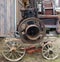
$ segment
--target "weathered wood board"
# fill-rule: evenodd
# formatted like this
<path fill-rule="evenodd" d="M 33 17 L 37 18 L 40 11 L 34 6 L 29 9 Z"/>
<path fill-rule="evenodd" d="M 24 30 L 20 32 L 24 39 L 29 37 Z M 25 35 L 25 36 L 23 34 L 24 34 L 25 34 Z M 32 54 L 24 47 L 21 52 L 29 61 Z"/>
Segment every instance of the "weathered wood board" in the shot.
<path fill-rule="evenodd" d="M 11 36 L 13 36 L 15 29 L 15 0 L 0 0 L 0 37 Z"/>

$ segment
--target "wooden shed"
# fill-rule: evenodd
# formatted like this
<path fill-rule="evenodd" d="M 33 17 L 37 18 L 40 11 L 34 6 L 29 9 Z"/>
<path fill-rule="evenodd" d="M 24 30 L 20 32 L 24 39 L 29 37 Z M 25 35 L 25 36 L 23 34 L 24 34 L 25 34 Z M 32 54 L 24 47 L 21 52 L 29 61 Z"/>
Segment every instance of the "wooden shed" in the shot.
<path fill-rule="evenodd" d="M 15 28 L 15 0 L 0 0 L 0 37 L 11 36 L 14 34 Z"/>

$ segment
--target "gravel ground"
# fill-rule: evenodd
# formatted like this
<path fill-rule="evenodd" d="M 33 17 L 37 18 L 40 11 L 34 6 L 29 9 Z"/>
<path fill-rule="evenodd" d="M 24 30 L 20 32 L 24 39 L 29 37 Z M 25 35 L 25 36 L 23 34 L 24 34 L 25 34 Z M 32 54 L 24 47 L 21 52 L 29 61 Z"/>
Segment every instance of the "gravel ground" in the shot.
<path fill-rule="evenodd" d="M 59 52 L 59 57 L 57 59 L 53 60 L 47 60 L 43 58 L 41 53 L 36 53 L 29 55 L 30 54 L 26 54 L 22 60 L 18 61 L 19 62 L 60 62 L 60 54 Z M 5 40 L 0 38 L 0 62 L 11 62 L 9 61 L 8 61 L 3 57 L 1 53 L 3 49 L 2 48 L 2 44 L 3 44 Z M 56 45 L 57 43 L 59 48 L 60 45 L 60 41 L 59 43 L 60 39 L 60 38 L 57 38 Z M 60 51 L 60 50 L 59 49 L 59 51 Z"/>

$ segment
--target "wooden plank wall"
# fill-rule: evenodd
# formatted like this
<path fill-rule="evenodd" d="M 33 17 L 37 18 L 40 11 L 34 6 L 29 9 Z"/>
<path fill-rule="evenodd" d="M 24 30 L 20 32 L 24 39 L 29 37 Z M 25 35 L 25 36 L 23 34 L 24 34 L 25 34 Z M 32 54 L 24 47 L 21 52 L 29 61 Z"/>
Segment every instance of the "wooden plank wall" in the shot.
<path fill-rule="evenodd" d="M 9 36 L 13 36 L 15 29 L 15 0 L 0 0 L 0 37 Z"/>

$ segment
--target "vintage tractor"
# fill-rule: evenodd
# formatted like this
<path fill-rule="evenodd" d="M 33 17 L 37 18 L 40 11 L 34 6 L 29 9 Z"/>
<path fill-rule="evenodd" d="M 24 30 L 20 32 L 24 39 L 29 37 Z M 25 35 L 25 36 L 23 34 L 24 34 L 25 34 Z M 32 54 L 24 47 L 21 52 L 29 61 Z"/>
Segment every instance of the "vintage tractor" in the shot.
<path fill-rule="evenodd" d="M 45 28 L 44 23 L 41 23 L 43 22 L 39 19 L 34 17 L 29 17 L 31 18 L 27 18 L 21 21 L 18 26 L 18 31 L 20 36 L 19 40 L 14 39 L 16 40 L 12 40 L 12 38 L 8 39 L 6 39 L 4 45 L 3 44 L 3 49 L 2 53 L 5 58 L 10 61 L 15 61 L 13 62 L 20 60 L 24 57 L 25 53 L 32 54 L 35 52 L 38 52 L 36 53 L 40 52 L 39 53 L 42 52 L 43 57 L 49 60 L 52 60 L 58 57 L 56 45 L 55 46 L 56 42 L 55 44 L 54 40 L 46 40 L 49 39 L 48 37 L 43 41 L 45 34 Z"/>
<path fill-rule="evenodd" d="M 46 27 L 44 23 L 44 21 L 47 25 L 47 28 L 54 28 L 53 32 L 55 30 L 56 26 L 56 15 L 54 14 L 55 12 L 53 10 L 53 4 L 49 1 L 48 3 L 43 0 L 41 0 L 45 2 L 41 2 L 41 5 L 38 1 L 38 4 L 37 4 L 39 7 L 40 8 L 35 7 L 38 0 L 29 0 L 30 2 L 30 7 L 28 6 L 23 10 L 21 9 L 22 16 L 21 14 L 22 18 L 22 20 L 20 20 L 18 26 L 17 24 L 17 28 L 14 39 L 12 38 L 6 38 L 4 44 L 3 45 L 3 49 L 2 54 L 7 60 L 15 62 L 15 61 L 19 61 L 20 60 L 24 57 L 25 53 L 32 54 L 36 52 L 39 53 L 43 52 L 42 53 L 42 54 L 45 59 L 52 60 L 56 59 L 58 56 L 56 42 L 55 44 L 56 39 L 53 40 L 49 39 L 50 38 L 45 36 L 46 32 L 46 28 L 45 30 Z M 57 24 L 57 32 L 60 33 L 60 28 Z M 20 37 L 18 39 L 15 37 Z M 60 22 L 57 23 L 60 25 Z M 38 8 L 40 11 L 39 13 Z M 54 15 L 55 16 L 52 15 L 53 13 Z M 46 39 L 44 38 L 46 37 Z M 20 3 L 18 5 L 21 3 L 17 2 Z M 19 10 L 20 12 L 20 9 Z M 9 26 L 10 28 L 10 25 Z M 48 30 L 49 32 L 49 29 Z"/>

